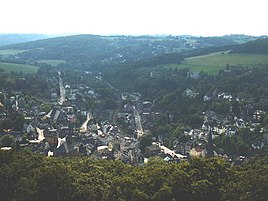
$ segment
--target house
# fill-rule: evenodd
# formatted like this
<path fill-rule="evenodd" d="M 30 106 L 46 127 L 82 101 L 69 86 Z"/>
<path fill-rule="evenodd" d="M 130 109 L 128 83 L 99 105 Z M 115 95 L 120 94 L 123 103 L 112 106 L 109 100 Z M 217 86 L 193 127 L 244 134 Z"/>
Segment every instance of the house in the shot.
<path fill-rule="evenodd" d="M 232 96 L 231 94 L 227 93 L 221 93 L 219 94 L 218 95 L 218 99 L 223 99 L 231 101 L 233 97 Z"/>
<path fill-rule="evenodd" d="M 102 126 L 104 127 L 102 128 L 104 133 L 107 134 L 112 134 L 108 131 L 114 126 L 106 124 Z"/>
<path fill-rule="evenodd" d="M 227 133 L 226 132 L 226 128 L 222 127 L 214 127 L 213 132 L 214 132 L 220 135 L 223 134 Z"/>
<path fill-rule="evenodd" d="M 123 100 L 127 100 L 128 99 L 134 102 L 139 100 L 141 96 L 141 94 L 139 93 L 134 92 L 132 93 L 125 93 L 121 94 L 121 99 Z"/>
<path fill-rule="evenodd" d="M 198 146 L 195 147 L 191 149 L 189 154 L 190 154 L 191 157 L 198 157 L 202 156 L 202 152 L 203 150 Z"/>
<path fill-rule="evenodd" d="M 226 135 L 230 136 L 234 136 L 236 134 L 237 130 L 236 128 L 232 126 L 233 127 L 229 127 L 226 132 Z"/>
<path fill-rule="evenodd" d="M 208 149 L 204 149 L 202 152 L 202 157 L 210 157 L 208 153 Z M 215 156 L 219 156 L 219 154 L 215 151 L 213 150 L 212 154 L 213 153 L 212 155 Z"/>
<path fill-rule="evenodd" d="M 187 72 L 187 77 L 189 77 L 193 79 L 198 79 L 200 75 L 200 74 L 201 73 L 197 72 L 189 71 L 191 72 Z"/>
<path fill-rule="evenodd" d="M 172 162 L 173 162 L 173 158 L 168 156 L 167 155 L 164 159 L 164 161 L 169 163 Z"/>
<path fill-rule="evenodd" d="M 204 103 L 205 102 L 211 100 L 211 97 L 207 95 L 206 94 L 203 98 Z"/>
<path fill-rule="evenodd" d="M 0 119 L 4 119 L 7 118 L 7 114 L 4 112 L 0 112 Z"/>
<path fill-rule="evenodd" d="M 162 145 L 158 146 L 161 148 L 161 152 L 164 154 L 167 154 L 174 158 L 176 157 L 178 159 L 184 159 L 187 157 L 181 154 L 176 153 L 175 151 L 171 150 L 168 148 L 164 146 L 160 146 Z"/>
<path fill-rule="evenodd" d="M 69 106 L 67 107 L 62 107 L 63 110 L 67 113 L 73 113 L 74 110 L 73 107 Z"/>
<path fill-rule="evenodd" d="M 68 117 L 65 111 L 61 109 L 54 108 L 43 118 L 48 118 L 52 120 L 55 123 L 66 123 L 67 121 L 67 117 Z"/>
<path fill-rule="evenodd" d="M 101 153 L 106 151 L 110 148 L 107 146 L 101 145 L 103 146 L 98 146 L 97 149 L 98 152 Z"/>
<path fill-rule="evenodd" d="M 251 146 L 252 146 L 253 149 L 261 149 L 265 146 L 263 142 L 258 141 L 254 141 Z"/>
<path fill-rule="evenodd" d="M 146 111 L 151 111 L 153 104 L 152 102 L 148 101 L 144 101 L 142 104 L 143 110 Z"/>
<path fill-rule="evenodd" d="M 12 147 L 1 147 L 1 150 L 8 151 L 12 149 Z"/>
<path fill-rule="evenodd" d="M 66 84 L 64 88 L 65 88 L 65 94 L 69 94 L 71 90 L 71 86 L 68 84 Z"/>
<path fill-rule="evenodd" d="M 75 149 L 74 145 L 71 141 L 69 137 L 70 136 L 67 136 L 63 138 L 58 138 L 58 143 L 56 149 L 54 151 L 55 156 L 72 156 L 77 155 L 78 150 L 76 149 Z"/>
<path fill-rule="evenodd" d="M 58 133 L 56 129 L 51 129 L 53 130 L 46 130 L 44 134 L 45 139 L 49 144 L 49 145 L 53 147 L 57 147 L 58 143 L 59 134 Z"/>
<path fill-rule="evenodd" d="M 35 132 L 35 128 L 31 125 L 33 124 L 29 124 L 26 129 L 27 134 L 28 133 L 32 133 Z"/>
<path fill-rule="evenodd" d="M 25 110 L 26 102 L 22 96 L 18 101 L 18 106 L 20 110 Z"/>
<path fill-rule="evenodd" d="M 184 96 L 188 98 L 194 98 L 198 95 L 200 94 L 198 93 L 196 93 L 191 90 L 192 89 L 187 88 L 183 93 L 183 97 Z"/>
<path fill-rule="evenodd" d="M 60 126 L 59 132 L 59 136 L 62 138 L 66 136 L 70 133 L 70 129 L 69 126 L 62 126 L 61 128 Z"/>
<path fill-rule="evenodd" d="M 120 145 L 119 141 L 115 140 L 111 140 L 113 141 L 108 142 L 108 145 L 109 149 L 114 150 L 118 150 L 116 151 L 120 150 Z"/>
<path fill-rule="evenodd" d="M 265 111 L 260 110 L 256 110 L 253 115 L 253 119 L 256 120 L 260 120 L 261 118 L 265 113 Z"/>
<path fill-rule="evenodd" d="M 185 134 L 191 137 L 191 139 L 204 139 L 204 137 L 205 133 L 201 130 L 197 129 L 195 129 L 191 130 L 189 133 Z"/>
<path fill-rule="evenodd" d="M 87 97 L 92 98 L 98 98 L 99 96 L 99 94 L 94 92 L 91 88 L 90 90 L 86 91 L 85 94 Z"/>
<path fill-rule="evenodd" d="M 68 95 L 67 99 L 72 102 L 76 100 L 76 94 L 74 93 L 72 93 Z"/>

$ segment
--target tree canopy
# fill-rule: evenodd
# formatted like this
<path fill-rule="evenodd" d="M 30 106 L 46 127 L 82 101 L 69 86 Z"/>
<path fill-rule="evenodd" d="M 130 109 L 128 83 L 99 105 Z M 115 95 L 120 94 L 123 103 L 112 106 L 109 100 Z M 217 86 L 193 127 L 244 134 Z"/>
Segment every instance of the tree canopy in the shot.
<path fill-rule="evenodd" d="M 49 158 L 28 152 L 0 151 L 0 197 L 6 200 L 16 200 L 20 201 L 41 200 L 45 201 L 52 200 L 104 200 L 134 200 L 160 200 L 249 200 L 267 200 L 268 195 L 267 190 L 268 178 L 267 174 L 268 168 L 268 158 L 256 159 L 243 166 L 232 166 L 221 159 L 217 158 L 211 158 L 205 159 L 199 158 L 195 158 L 188 162 L 172 163 L 153 162 L 141 167 L 136 167 L 124 164 L 118 161 L 99 161 L 88 158 Z"/>

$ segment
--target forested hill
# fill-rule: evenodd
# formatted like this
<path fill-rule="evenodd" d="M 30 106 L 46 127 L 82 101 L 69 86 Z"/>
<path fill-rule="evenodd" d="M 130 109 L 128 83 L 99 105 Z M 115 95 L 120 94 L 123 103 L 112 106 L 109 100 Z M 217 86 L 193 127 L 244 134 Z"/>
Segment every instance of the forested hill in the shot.
<path fill-rule="evenodd" d="M 48 38 L 49 36 L 41 34 L 0 34 L 0 46 L 3 46 L 18 43 L 22 43 L 37 40 Z"/>
<path fill-rule="evenodd" d="M 251 44 L 255 44 L 254 41 L 249 43 L 240 45 L 242 43 L 256 39 L 257 38 L 241 35 L 234 35 L 218 37 L 205 37 L 183 36 L 110 36 L 88 35 L 75 35 L 69 36 L 52 38 L 23 43 L 13 44 L 0 47 L 0 52 L 5 52 L 5 50 L 12 50 L 17 53 L 7 56 L 3 56 L 10 62 L 16 62 L 20 61 L 29 62 L 35 61 L 54 60 L 64 62 L 64 67 L 74 69 L 95 70 L 100 70 L 103 68 L 124 64 L 124 66 L 157 66 L 167 64 L 178 64 L 184 59 L 182 58 L 229 50 L 238 51 L 241 49 L 248 49 L 247 46 Z M 262 44 L 264 47 L 266 44 Z"/>
<path fill-rule="evenodd" d="M 123 63 L 135 62 L 145 60 L 170 53 L 184 53 L 189 51 L 211 47 L 219 47 L 238 44 L 235 39 L 241 37 L 204 37 L 182 36 L 109 36 L 87 35 L 76 35 L 74 36 L 60 37 L 41 40 L 25 43 L 15 44 L 2 47 L 0 49 L 5 50 L 5 49 L 20 50 L 16 57 L 21 60 L 63 60 L 72 67 L 85 68 L 92 66 L 96 68 L 99 66 L 104 66 Z"/>
<path fill-rule="evenodd" d="M 24 52 L 18 54 L 15 56 L 23 60 L 40 60 L 44 59 L 57 60 L 63 60 L 75 67 L 85 67 L 116 64 L 139 61 L 167 53 L 177 51 L 176 48 L 183 48 L 185 40 L 179 37 L 164 37 L 142 36 L 138 37 L 126 36 L 107 36 L 85 35 L 77 35 L 75 36 L 61 37 L 25 43 L 6 46 L 0 49 L 11 49 L 24 50 Z"/>
<path fill-rule="evenodd" d="M 268 54 L 268 38 L 263 38 L 265 39 L 259 39 L 242 44 L 233 48 L 231 52 L 232 53 L 240 53 L 257 54 Z"/>
<path fill-rule="evenodd" d="M 103 54 L 107 51 L 111 51 L 112 46 L 109 40 L 103 39 L 103 38 L 91 35 L 77 35 L 79 36 L 74 36 L 60 37 L 42 40 L 35 41 L 27 43 L 16 44 L 3 47 L 1 49 L 11 49 L 26 50 L 26 51 L 17 55 L 21 59 L 28 60 L 51 59 L 59 59 L 67 61 L 71 61 L 80 60 L 82 61 L 86 59 L 96 59 L 97 56 Z"/>

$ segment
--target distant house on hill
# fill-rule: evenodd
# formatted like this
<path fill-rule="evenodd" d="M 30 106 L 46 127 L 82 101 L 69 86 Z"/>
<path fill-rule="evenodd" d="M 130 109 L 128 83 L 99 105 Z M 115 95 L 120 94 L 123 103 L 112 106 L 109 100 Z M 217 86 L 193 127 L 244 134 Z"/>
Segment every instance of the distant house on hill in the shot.
<path fill-rule="evenodd" d="M 144 101 L 142 104 L 143 110 L 146 111 L 151 111 L 153 104 L 152 102 L 148 101 Z"/>
<path fill-rule="evenodd" d="M 187 72 L 187 77 L 189 77 L 193 79 L 198 79 L 199 77 L 200 72 L 199 74 L 199 72 L 195 72 L 189 71 L 191 72 Z"/>
<path fill-rule="evenodd" d="M 194 98 L 198 95 L 200 94 L 198 93 L 196 93 L 191 90 L 191 89 L 188 88 L 184 91 L 183 96 L 184 96 L 188 98 Z"/>

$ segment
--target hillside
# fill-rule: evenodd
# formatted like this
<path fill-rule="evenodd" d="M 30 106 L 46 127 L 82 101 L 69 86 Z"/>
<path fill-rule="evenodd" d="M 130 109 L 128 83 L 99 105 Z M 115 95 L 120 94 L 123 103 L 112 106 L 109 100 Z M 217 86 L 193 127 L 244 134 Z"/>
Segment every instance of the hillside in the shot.
<path fill-rule="evenodd" d="M 224 51 L 222 52 L 216 52 L 199 56 L 189 57 L 184 59 L 184 61 L 179 64 L 168 65 L 170 64 L 165 65 L 166 68 L 172 67 L 173 68 L 178 68 L 180 69 L 187 68 L 193 71 L 201 72 L 202 71 L 211 74 L 215 74 L 219 72 L 219 70 L 224 70 L 227 66 L 230 67 L 234 66 L 245 67 L 252 67 L 256 66 L 260 67 L 264 65 L 268 64 L 268 58 L 266 55 L 260 54 L 254 54 L 238 53 L 228 54 L 229 51 Z"/>
<path fill-rule="evenodd" d="M 62 60 L 66 62 L 64 66 L 68 66 L 78 68 L 96 68 L 124 63 L 130 63 L 145 60 L 169 53 L 183 53 L 199 49 L 214 48 L 212 47 L 219 48 L 228 45 L 228 46 L 238 44 L 234 39 L 222 37 L 209 37 L 177 36 L 108 36 L 86 35 L 76 35 L 74 36 L 60 37 L 41 40 L 25 43 L 9 45 L 0 48 L 1 50 L 18 51 L 18 53 L 10 56 L 10 58 L 16 57 L 17 59 L 29 61 L 30 60 L 38 61 L 43 60 Z"/>
<path fill-rule="evenodd" d="M 261 38 L 254 40 L 243 35 L 240 38 L 241 41 L 246 40 L 253 40 L 248 42 L 237 45 L 227 46 L 221 46 L 219 47 L 215 46 L 206 48 L 198 49 L 184 53 L 184 61 L 179 64 L 169 65 L 165 65 L 165 67 L 179 68 L 180 69 L 187 68 L 193 71 L 197 71 L 198 72 L 202 71 L 206 73 L 213 74 L 217 73 L 227 67 L 237 66 L 242 67 L 260 67 L 264 66 L 268 64 L 268 60 L 267 56 L 268 52 L 268 38 Z M 234 37 L 232 35 L 224 37 L 230 38 Z M 240 39 L 238 37 L 236 40 Z"/>
<path fill-rule="evenodd" d="M 18 64 L 12 63 L 0 62 L 0 71 L 2 71 L 6 73 L 15 72 L 32 73 L 36 73 L 38 69 L 38 67 L 36 66 L 30 65 Z"/>
<path fill-rule="evenodd" d="M 182 87 L 181 90 L 182 90 L 193 84 L 193 80 L 191 84 L 182 76 L 186 76 L 188 71 L 199 72 L 203 72 L 210 75 L 216 75 L 220 72 L 222 72 L 226 69 L 228 69 L 226 72 L 238 69 L 245 69 L 245 70 L 254 68 L 259 69 L 263 69 L 267 67 L 268 61 L 267 55 L 263 54 L 255 54 L 237 53 L 229 54 L 230 50 L 243 45 L 234 46 L 212 47 L 195 50 L 182 53 L 180 62 L 161 63 L 158 61 L 153 64 L 155 65 L 149 65 L 150 63 L 142 62 L 138 63 L 142 65 L 134 65 L 134 63 L 126 65 L 118 65 L 113 68 L 107 69 L 103 74 L 110 83 L 117 88 L 128 91 L 133 90 L 139 91 L 144 96 L 148 98 L 153 97 L 159 97 L 179 88 L 178 86 Z M 200 55 L 198 56 L 190 56 L 192 55 Z"/>
<path fill-rule="evenodd" d="M 238 53 L 255 54 L 268 54 L 268 38 L 263 38 L 265 39 L 258 39 L 254 41 L 251 41 L 247 43 L 242 44 L 238 46 L 234 47 L 230 53 Z"/>
<path fill-rule="evenodd" d="M 262 54 L 268 51 L 267 39 L 260 39 L 256 41 L 250 41 L 255 39 L 255 37 L 240 35 L 234 35 L 218 37 L 204 37 L 182 36 L 110 36 L 88 35 L 73 35 L 75 36 L 58 37 L 24 43 L 14 44 L 2 47 L 0 47 L 0 57 L 9 62 L 20 61 L 22 60 L 29 63 L 33 61 L 55 66 L 62 65 L 67 68 L 93 70 L 103 70 L 109 67 L 118 66 L 122 69 L 128 67 L 158 67 L 162 65 L 169 67 L 188 68 L 194 71 L 203 71 L 209 73 L 215 73 L 229 65 L 245 65 L 266 64 L 267 62 L 263 56 L 250 56 L 248 59 L 246 55 L 229 55 L 226 51 L 231 50 L 230 53 L 247 53 Z M 238 44 L 249 41 L 249 43 Z M 181 61 L 185 58 L 185 62 Z M 225 54 L 220 53 L 225 52 Z"/>
<path fill-rule="evenodd" d="M 255 37 L 257 36 L 252 36 L 241 34 L 230 34 L 232 35 L 228 35 L 222 36 L 226 39 L 229 39 L 234 41 L 240 44 L 255 40 L 258 38 L 263 38 L 267 36 Z"/>
<path fill-rule="evenodd" d="M 174 38 L 170 39 L 168 38 L 146 37 L 148 36 L 142 37 L 120 36 L 109 37 L 90 35 L 76 35 L 78 36 L 61 37 L 36 41 L 28 43 L 19 44 L 2 47 L 2 49 L 28 50 L 15 55 L 22 60 L 63 60 L 67 62 L 66 67 L 69 63 L 73 67 L 74 64 L 77 68 L 90 68 L 90 66 L 103 66 L 120 63 L 137 61 L 149 58 L 169 52 L 173 52 L 174 48 L 178 48 L 182 46 L 183 40 L 179 38 L 178 39 Z"/>

